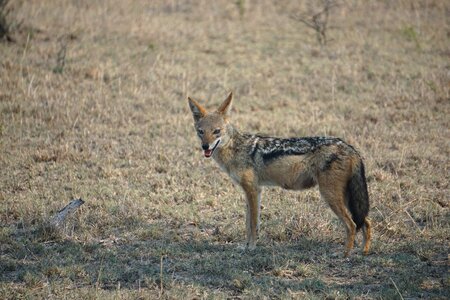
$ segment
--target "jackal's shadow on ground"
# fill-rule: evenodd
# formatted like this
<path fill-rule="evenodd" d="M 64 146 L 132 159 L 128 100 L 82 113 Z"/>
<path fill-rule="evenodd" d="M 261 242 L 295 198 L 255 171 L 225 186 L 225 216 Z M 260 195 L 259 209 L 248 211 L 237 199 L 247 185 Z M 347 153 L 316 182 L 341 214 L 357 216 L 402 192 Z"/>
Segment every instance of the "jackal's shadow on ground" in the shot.
<path fill-rule="evenodd" d="M 374 253 L 366 257 L 355 251 L 348 260 L 339 255 L 344 246 L 332 241 L 318 241 L 305 237 L 296 240 L 269 244 L 261 243 L 255 251 L 244 251 L 235 243 L 225 243 L 195 237 L 184 240 L 174 239 L 172 235 L 162 233 L 158 238 L 145 237 L 141 239 L 130 237 L 127 231 L 107 239 L 88 243 L 69 238 L 43 240 L 33 231 L 23 231 L 12 234 L 2 248 L 0 282 L 22 282 L 26 284 L 66 280 L 73 281 L 86 286 L 93 285 L 103 289 L 116 289 L 119 285 L 121 289 L 159 288 L 177 281 L 184 284 L 226 290 L 238 295 L 248 288 L 256 289 L 270 294 L 283 293 L 288 289 L 293 292 L 303 291 L 326 295 L 341 292 L 355 294 L 369 293 L 381 289 L 385 290 L 384 295 L 395 294 L 397 287 L 416 292 L 426 279 L 431 283 L 436 282 L 427 292 L 431 295 L 440 296 L 445 294 L 444 283 L 439 284 L 439 280 L 445 276 L 446 266 L 434 263 L 420 256 L 409 248 L 399 245 L 398 252 L 382 253 L 375 248 Z M 424 242 L 418 241 L 416 247 L 425 247 Z"/>

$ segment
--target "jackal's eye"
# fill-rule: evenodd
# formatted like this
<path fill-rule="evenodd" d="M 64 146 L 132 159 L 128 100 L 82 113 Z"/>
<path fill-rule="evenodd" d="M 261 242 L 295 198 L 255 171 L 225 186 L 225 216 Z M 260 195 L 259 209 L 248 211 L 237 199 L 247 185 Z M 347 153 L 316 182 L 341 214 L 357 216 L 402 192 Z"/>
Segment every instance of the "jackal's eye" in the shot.
<path fill-rule="evenodd" d="M 213 132 L 214 135 L 216 135 L 220 134 L 221 130 L 219 129 L 215 129 Z"/>
<path fill-rule="evenodd" d="M 204 130 L 200 129 L 197 130 L 198 135 L 203 135 L 204 134 Z"/>

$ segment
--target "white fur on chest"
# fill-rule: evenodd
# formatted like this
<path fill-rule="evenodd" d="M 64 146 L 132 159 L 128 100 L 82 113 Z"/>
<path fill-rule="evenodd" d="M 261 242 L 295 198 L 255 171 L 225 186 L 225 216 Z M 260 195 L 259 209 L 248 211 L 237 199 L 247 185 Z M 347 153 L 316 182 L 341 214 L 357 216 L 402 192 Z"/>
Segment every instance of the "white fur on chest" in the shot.
<path fill-rule="evenodd" d="M 235 183 L 239 184 L 240 182 L 240 177 L 234 172 L 233 171 L 230 164 L 226 164 L 220 157 L 214 156 L 214 158 L 217 163 L 224 172 L 228 174 Z"/>

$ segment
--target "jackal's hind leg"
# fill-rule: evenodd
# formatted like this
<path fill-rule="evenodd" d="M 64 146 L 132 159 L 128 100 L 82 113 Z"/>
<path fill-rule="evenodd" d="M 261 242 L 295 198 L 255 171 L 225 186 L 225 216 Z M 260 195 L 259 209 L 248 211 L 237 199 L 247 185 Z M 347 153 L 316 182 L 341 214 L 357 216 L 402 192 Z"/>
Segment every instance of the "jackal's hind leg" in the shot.
<path fill-rule="evenodd" d="M 337 207 L 333 205 L 329 205 L 332 209 L 341 220 L 344 224 L 346 229 L 347 239 L 346 244 L 346 248 L 344 253 L 344 257 L 347 257 L 350 253 L 354 246 L 354 242 L 356 233 L 356 225 L 353 221 L 348 211 L 345 206 L 339 206 Z"/>
<path fill-rule="evenodd" d="M 257 237 L 258 237 L 260 232 L 261 214 L 261 189 L 258 189 L 257 200 L 257 224 L 256 229 Z"/>
<path fill-rule="evenodd" d="M 352 249 L 354 245 L 355 238 L 356 232 L 356 225 L 352 219 L 351 215 L 345 204 L 344 193 L 342 187 L 331 184 L 326 180 L 322 180 L 322 182 L 319 181 L 319 188 L 322 196 L 329 205 L 333 211 L 345 225 L 347 238 L 346 239 L 346 246 L 344 256 L 347 257 Z"/>
<path fill-rule="evenodd" d="M 370 222 L 367 217 L 364 222 L 364 226 L 362 227 L 363 233 L 363 253 L 364 255 L 368 255 L 371 243 L 371 222 Z"/>

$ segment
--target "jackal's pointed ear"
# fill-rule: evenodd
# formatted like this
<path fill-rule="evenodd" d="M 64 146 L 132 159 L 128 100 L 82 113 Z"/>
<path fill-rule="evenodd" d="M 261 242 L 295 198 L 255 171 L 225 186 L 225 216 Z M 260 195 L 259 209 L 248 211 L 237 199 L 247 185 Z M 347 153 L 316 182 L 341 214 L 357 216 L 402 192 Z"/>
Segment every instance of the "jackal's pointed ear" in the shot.
<path fill-rule="evenodd" d="M 196 101 L 190 97 L 189 98 L 188 96 L 189 106 L 191 110 L 195 121 L 197 121 L 203 117 L 207 114 L 206 110 Z"/>
<path fill-rule="evenodd" d="M 228 97 L 225 100 L 220 106 L 217 111 L 221 114 L 226 117 L 228 117 L 230 113 L 232 105 L 232 93 L 230 93 Z"/>

